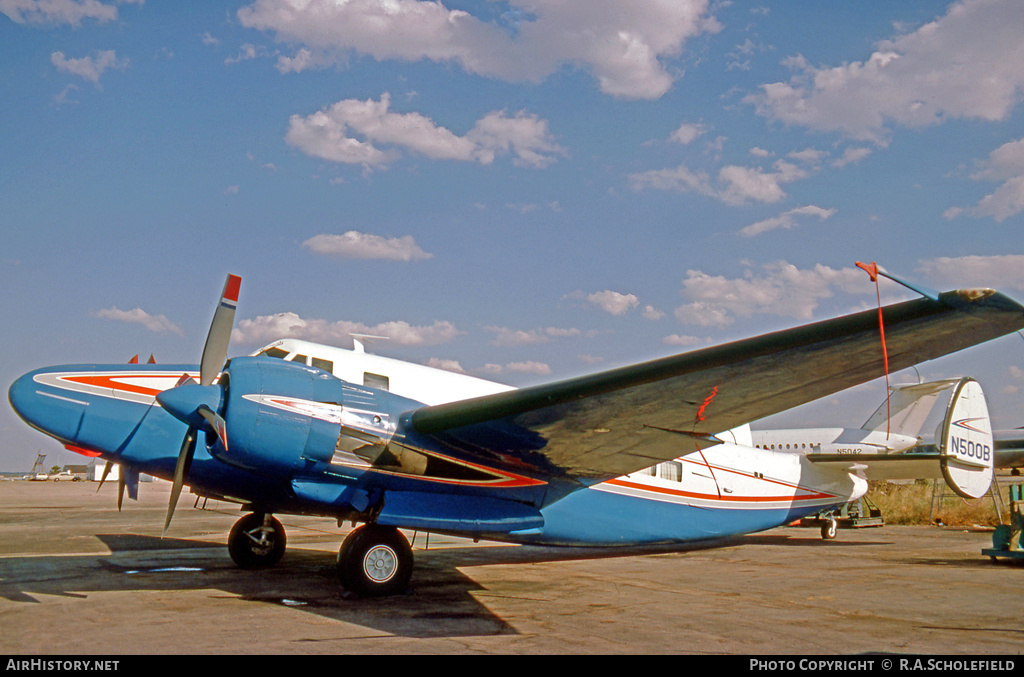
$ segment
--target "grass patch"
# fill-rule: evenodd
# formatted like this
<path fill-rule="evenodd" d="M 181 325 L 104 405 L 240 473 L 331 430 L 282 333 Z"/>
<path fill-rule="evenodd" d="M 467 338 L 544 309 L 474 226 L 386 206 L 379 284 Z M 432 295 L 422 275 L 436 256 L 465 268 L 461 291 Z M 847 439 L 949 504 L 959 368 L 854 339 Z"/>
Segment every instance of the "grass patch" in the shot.
<path fill-rule="evenodd" d="M 886 481 L 873 481 L 869 483 L 868 500 L 880 509 L 885 523 L 896 525 L 920 525 L 937 523 L 954 526 L 995 526 L 1001 523 L 991 496 L 969 501 L 957 496 L 947 487 L 945 497 L 937 501 L 933 514 L 932 509 L 935 482 L 942 484 L 943 480 L 917 480 L 912 482 L 898 484 Z M 1009 508 L 1008 487 L 1002 485 L 1000 489 L 1004 513 L 1003 520 L 1008 519 L 1006 512 Z"/>

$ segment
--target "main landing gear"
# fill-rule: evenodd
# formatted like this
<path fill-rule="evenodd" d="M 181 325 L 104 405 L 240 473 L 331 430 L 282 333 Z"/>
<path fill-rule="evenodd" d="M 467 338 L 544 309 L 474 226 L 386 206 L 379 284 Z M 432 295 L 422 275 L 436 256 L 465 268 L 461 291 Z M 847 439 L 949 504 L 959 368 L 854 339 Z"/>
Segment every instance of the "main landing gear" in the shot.
<path fill-rule="evenodd" d="M 350 591 L 363 596 L 384 596 L 399 593 L 405 590 L 411 577 L 413 566 L 412 550 L 407 539 L 397 528 L 371 524 L 366 524 L 351 532 L 346 538 L 339 551 L 337 568 L 342 584 Z"/>
<path fill-rule="evenodd" d="M 340 580 L 346 589 L 361 596 L 374 597 L 401 593 L 407 588 L 413 569 L 413 554 L 408 540 L 397 528 L 365 523 L 348 534 L 339 551 L 337 559 L 337 568 Z M 286 536 L 282 524 L 270 514 L 250 513 L 236 522 L 229 535 L 228 547 L 231 558 L 240 568 L 253 569 L 273 566 L 282 558 L 286 545 Z"/>

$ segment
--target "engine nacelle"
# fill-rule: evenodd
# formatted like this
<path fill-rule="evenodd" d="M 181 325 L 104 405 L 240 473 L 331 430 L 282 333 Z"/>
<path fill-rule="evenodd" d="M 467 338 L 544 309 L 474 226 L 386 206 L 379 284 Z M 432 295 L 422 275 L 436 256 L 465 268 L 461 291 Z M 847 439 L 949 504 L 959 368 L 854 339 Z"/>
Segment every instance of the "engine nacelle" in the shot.
<path fill-rule="evenodd" d="M 228 369 L 228 400 L 223 414 L 227 427 L 227 450 L 217 444 L 211 451 L 222 462 L 264 474 L 288 475 L 308 469 L 318 463 L 328 463 L 334 455 L 340 432 L 343 397 L 343 382 L 326 372 L 297 363 L 277 359 L 243 357 L 232 360 Z"/>

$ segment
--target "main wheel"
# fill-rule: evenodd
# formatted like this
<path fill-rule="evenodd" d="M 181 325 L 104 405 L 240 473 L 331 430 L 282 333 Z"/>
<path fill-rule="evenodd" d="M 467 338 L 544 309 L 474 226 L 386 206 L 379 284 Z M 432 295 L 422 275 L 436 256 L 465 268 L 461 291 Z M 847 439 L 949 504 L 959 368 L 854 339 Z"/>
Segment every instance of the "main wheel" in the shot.
<path fill-rule="evenodd" d="M 282 524 L 274 516 L 257 513 L 250 513 L 237 521 L 229 533 L 228 548 L 230 556 L 239 567 L 246 569 L 269 567 L 280 561 L 286 549 L 286 535 Z"/>
<path fill-rule="evenodd" d="M 338 558 L 338 571 L 342 584 L 350 591 L 363 596 L 384 596 L 399 593 L 405 590 L 411 577 L 413 566 L 412 550 L 405 536 L 396 528 L 367 524 L 351 532 L 340 547 Z"/>

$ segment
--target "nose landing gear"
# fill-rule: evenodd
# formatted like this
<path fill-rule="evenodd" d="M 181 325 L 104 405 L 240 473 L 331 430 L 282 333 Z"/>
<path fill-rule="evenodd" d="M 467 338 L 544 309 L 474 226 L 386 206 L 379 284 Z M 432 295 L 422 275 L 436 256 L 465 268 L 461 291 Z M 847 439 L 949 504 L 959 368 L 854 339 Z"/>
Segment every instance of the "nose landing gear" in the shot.
<path fill-rule="evenodd" d="M 286 546 L 286 535 L 282 524 L 270 514 L 250 513 L 237 521 L 230 531 L 228 542 L 228 550 L 233 561 L 242 569 L 253 569 L 273 566 L 282 559 Z"/>

